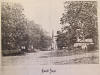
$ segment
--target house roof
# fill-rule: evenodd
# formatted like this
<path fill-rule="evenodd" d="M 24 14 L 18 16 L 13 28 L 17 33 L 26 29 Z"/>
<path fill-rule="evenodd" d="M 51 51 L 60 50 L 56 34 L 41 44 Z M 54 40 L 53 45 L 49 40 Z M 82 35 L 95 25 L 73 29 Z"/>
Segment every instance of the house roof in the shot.
<path fill-rule="evenodd" d="M 79 39 L 81 40 L 77 41 L 77 43 L 93 43 L 93 40 L 91 39 L 87 39 L 83 40 Z"/>

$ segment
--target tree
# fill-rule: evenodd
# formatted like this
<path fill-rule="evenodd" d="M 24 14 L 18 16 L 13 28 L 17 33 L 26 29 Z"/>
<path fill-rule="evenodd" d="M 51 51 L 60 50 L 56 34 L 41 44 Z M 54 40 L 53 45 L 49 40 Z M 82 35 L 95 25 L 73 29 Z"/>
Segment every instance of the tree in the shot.
<path fill-rule="evenodd" d="M 70 50 L 71 45 L 73 45 L 76 41 L 76 37 L 74 37 L 73 33 L 72 35 L 69 31 L 67 32 L 61 32 L 57 34 L 57 38 L 56 42 L 57 40 L 57 45 L 59 49 L 62 49 L 64 47 L 68 47 Z"/>
<path fill-rule="evenodd" d="M 52 40 L 50 36 L 43 34 L 42 33 L 40 40 L 40 45 L 39 43 L 40 49 L 45 48 L 49 48 L 47 47 L 51 46 Z"/>
<path fill-rule="evenodd" d="M 23 10 L 22 6 L 18 4 L 14 4 L 3 2 L 2 3 L 1 11 L 2 9 L 1 14 L 1 27 L 2 31 L 1 29 L 2 33 L 2 49 L 5 50 L 17 49 L 18 47 L 19 46 L 20 46 L 21 41 L 24 39 L 25 35 L 25 26 L 26 24 L 25 19 L 25 15 L 21 12 L 23 12 Z"/>
<path fill-rule="evenodd" d="M 22 46 L 25 46 L 26 50 L 26 52 L 31 44 L 34 48 L 36 48 L 37 49 L 45 47 L 46 48 L 50 46 L 51 41 L 51 37 L 46 35 L 48 34 L 44 31 L 43 30 L 38 24 L 34 23 L 34 21 L 31 21 L 27 19 L 23 13 L 24 9 L 23 8 L 20 4 L 10 3 L 2 2 L 2 3 L 1 7 L 2 5 L 1 11 L 2 9 L 1 16 L 1 21 L 2 37 L 2 50 L 14 50 L 18 49 Z"/>
<path fill-rule="evenodd" d="M 64 4 L 65 11 L 64 12 L 62 15 L 61 19 L 60 20 L 60 24 L 63 26 L 62 31 L 65 31 L 65 33 L 67 32 L 68 40 L 69 38 L 68 42 L 70 40 L 69 44 L 73 43 L 72 44 L 76 42 L 74 40 L 72 43 L 71 39 L 72 41 L 73 37 L 77 37 L 77 29 L 81 29 L 82 33 L 85 39 L 86 38 L 91 38 L 95 44 L 96 47 L 98 43 L 98 36 L 97 21 L 97 5 L 96 1 L 66 1 Z"/>
<path fill-rule="evenodd" d="M 26 29 L 28 36 L 29 34 L 29 44 L 33 45 L 33 47 L 37 49 L 48 48 L 51 44 L 51 37 L 46 35 L 48 34 L 44 31 L 43 30 L 40 26 L 40 25 L 37 24 L 32 21 L 28 21 L 27 27 L 27 31 Z"/>

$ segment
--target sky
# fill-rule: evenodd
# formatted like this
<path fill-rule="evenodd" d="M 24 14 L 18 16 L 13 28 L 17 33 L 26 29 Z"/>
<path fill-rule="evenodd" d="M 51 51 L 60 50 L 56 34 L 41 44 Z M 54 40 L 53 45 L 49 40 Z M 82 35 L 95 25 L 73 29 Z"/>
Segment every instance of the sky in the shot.
<path fill-rule="evenodd" d="M 45 30 L 51 34 L 53 29 L 54 33 L 57 33 L 55 32 L 61 28 L 61 25 L 59 24 L 60 22 L 60 16 L 61 18 L 63 11 L 64 13 L 64 5 L 63 4 L 65 0 L 5 0 L 7 1 L 16 3 L 20 3 L 23 7 L 24 9 L 24 13 L 28 19 L 33 20 L 34 20 L 35 23 L 41 25 L 43 28 Z"/>

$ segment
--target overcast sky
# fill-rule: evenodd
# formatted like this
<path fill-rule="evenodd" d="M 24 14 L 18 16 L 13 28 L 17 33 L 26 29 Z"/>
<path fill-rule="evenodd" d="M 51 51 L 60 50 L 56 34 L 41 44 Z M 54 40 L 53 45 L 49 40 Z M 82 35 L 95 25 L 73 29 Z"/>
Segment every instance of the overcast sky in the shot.
<path fill-rule="evenodd" d="M 25 9 L 24 12 L 27 18 L 32 19 L 30 20 L 34 20 L 35 23 L 39 24 L 47 31 L 51 33 L 52 30 L 54 30 L 55 34 L 57 30 L 60 29 L 61 25 L 59 23 L 60 18 L 64 10 L 63 4 L 65 0 L 9 0 L 7 1 L 18 3 L 20 3 L 24 8 Z"/>

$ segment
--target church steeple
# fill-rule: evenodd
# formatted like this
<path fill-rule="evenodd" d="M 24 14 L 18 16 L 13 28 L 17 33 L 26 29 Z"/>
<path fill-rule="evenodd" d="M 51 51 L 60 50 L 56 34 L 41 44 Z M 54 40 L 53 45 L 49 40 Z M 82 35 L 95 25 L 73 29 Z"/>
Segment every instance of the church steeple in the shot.
<path fill-rule="evenodd" d="M 54 50 L 58 49 L 57 48 L 57 47 L 54 34 L 54 30 L 52 30 L 52 44 L 51 48 Z"/>

